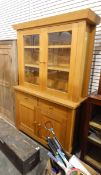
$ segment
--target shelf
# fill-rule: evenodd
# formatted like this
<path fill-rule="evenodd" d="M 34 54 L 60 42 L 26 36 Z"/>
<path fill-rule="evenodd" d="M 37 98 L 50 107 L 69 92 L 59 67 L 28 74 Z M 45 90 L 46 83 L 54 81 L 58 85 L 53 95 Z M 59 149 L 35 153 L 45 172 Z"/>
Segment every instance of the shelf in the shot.
<path fill-rule="evenodd" d="M 48 48 L 71 48 L 71 45 L 49 45 Z"/>
<path fill-rule="evenodd" d="M 25 64 L 25 67 L 38 68 L 39 68 L 39 65 L 31 64 Z"/>
<path fill-rule="evenodd" d="M 84 159 L 86 160 L 84 161 L 86 161 L 92 165 L 98 167 L 96 168 L 101 169 L 101 163 L 97 161 L 91 157 L 87 155 L 86 155 Z"/>
<path fill-rule="evenodd" d="M 48 70 L 57 70 L 58 71 L 69 72 L 69 67 L 65 67 L 57 66 L 48 66 Z"/>
<path fill-rule="evenodd" d="M 101 139 L 94 134 L 90 134 L 88 137 L 89 141 L 90 141 L 99 145 L 100 147 L 101 145 Z"/>
<path fill-rule="evenodd" d="M 95 115 L 93 119 L 89 122 L 89 125 L 100 130 L 101 130 L 101 116 L 100 111 L 97 112 L 99 113 Z"/>
<path fill-rule="evenodd" d="M 24 46 L 25 50 L 26 48 L 29 49 L 39 49 L 41 47 L 39 46 Z"/>
<path fill-rule="evenodd" d="M 93 121 L 90 121 L 89 125 L 100 130 L 101 130 L 101 124 L 97 123 Z"/>
<path fill-rule="evenodd" d="M 98 168 L 96 169 L 101 169 L 101 151 L 100 147 L 99 147 L 95 145 L 92 145 L 90 142 L 88 149 L 87 148 L 87 153 L 84 157 L 84 160 L 91 164 L 92 166 Z"/>

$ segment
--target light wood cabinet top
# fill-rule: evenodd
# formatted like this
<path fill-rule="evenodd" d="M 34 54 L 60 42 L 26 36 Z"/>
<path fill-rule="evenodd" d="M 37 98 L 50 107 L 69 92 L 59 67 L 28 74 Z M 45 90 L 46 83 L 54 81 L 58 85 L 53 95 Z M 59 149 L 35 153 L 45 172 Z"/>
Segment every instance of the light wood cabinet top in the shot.
<path fill-rule="evenodd" d="M 32 21 L 21 23 L 13 25 L 13 28 L 17 30 L 25 29 L 35 27 L 37 27 L 49 25 L 56 25 L 54 24 L 69 22 L 67 23 L 71 22 L 69 23 L 74 22 L 80 20 L 85 20 L 89 23 L 93 25 L 99 24 L 100 22 L 100 17 L 93 12 L 92 10 L 88 9 L 83 9 L 85 10 L 81 10 L 77 11 L 64 14 L 60 15 L 58 15 L 51 17 L 40 19 Z"/>

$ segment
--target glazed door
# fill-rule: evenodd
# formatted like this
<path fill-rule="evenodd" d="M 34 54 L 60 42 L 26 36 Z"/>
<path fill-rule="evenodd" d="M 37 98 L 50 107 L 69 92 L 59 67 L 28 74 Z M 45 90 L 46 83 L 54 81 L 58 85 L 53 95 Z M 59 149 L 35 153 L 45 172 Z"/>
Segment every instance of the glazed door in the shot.
<path fill-rule="evenodd" d="M 68 83 L 69 79 L 70 63 L 71 53 L 72 35 L 72 30 L 71 25 L 65 25 L 67 26 L 50 27 L 48 31 L 48 49 L 47 66 L 47 89 L 54 93 L 68 93 Z"/>
<path fill-rule="evenodd" d="M 38 88 L 40 84 L 40 30 L 33 30 L 27 31 L 29 30 L 22 32 L 19 37 L 21 39 L 19 40 L 22 44 L 22 47 L 20 43 L 20 45 L 18 49 L 20 55 L 19 62 L 19 71 L 20 77 L 19 75 L 20 80 L 20 84 L 30 87 L 28 86 Z M 22 60 L 21 58 L 22 56 Z"/>
<path fill-rule="evenodd" d="M 46 90 L 50 93 L 57 95 L 58 97 L 67 98 L 68 93 L 70 93 L 70 86 L 72 82 L 70 75 L 72 72 L 73 62 L 73 58 L 75 61 L 76 52 L 77 30 L 75 30 L 73 25 L 71 24 L 67 24 L 69 25 L 54 26 L 56 27 L 49 27 L 47 30 L 47 63 L 46 70 L 47 68 L 46 77 Z M 75 39 L 74 37 L 75 34 Z M 75 51 L 74 49 L 75 47 Z"/>
<path fill-rule="evenodd" d="M 23 40 L 24 38 L 24 69 L 25 77 L 25 81 L 30 83 L 32 84 L 39 85 L 39 55 L 40 51 L 39 46 L 39 34 L 35 34 L 31 35 L 28 35 L 24 36 Z"/>

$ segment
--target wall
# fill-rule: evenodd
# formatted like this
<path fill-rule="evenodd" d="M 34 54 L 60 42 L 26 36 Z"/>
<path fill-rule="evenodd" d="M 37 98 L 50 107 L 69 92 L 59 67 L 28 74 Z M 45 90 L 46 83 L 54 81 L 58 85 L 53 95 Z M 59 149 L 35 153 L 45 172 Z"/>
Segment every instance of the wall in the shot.
<path fill-rule="evenodd" d="M 48 16 L 52 16 L 69 12 L 77 10 L 86 8 L 90 8 L 94 11 L 99 15 L 101 16 L 101 0 L 60 0 L 62 1 L 56 0 L 22 0 L 24 1 L 18 0 L 1 0 L 0 3 L 0 40 L 15 39 L 16 39 L 16 31 L 13 30 L 12 25 L 13 24 L 31 20 L 33 20 L 46 17 Z M 96 33 L 94 50 L 93 55 L 93 59 L 91 71 L 90 83 L 89 90 L 92 91 L 98 89 L 99 76 L 101 67 L 101 22 L 97 27 Z"/>

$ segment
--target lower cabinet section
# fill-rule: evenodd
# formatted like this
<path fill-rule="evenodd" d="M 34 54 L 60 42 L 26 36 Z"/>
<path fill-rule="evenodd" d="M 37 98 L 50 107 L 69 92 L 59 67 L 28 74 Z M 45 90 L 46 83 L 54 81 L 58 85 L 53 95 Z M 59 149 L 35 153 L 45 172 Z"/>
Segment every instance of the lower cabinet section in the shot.
<path fill-rule="evenodd" d="M 54 128 L 53 129 L 55 132 L 56 136 L 59 140 L 62 145 L 66 151 L 71 152 L 72 150 L 73 132 L 74 128 L 75 116 L 75 110 L 64 107 L 40 98 L 36 97 L 20 92 L 16 92 L 16 124 L 17 128 L 21 130 L 44 145 L 46 145 L 47 144 L 46 139 L 47 137 L 52 135 L 50 128 Z"/>

